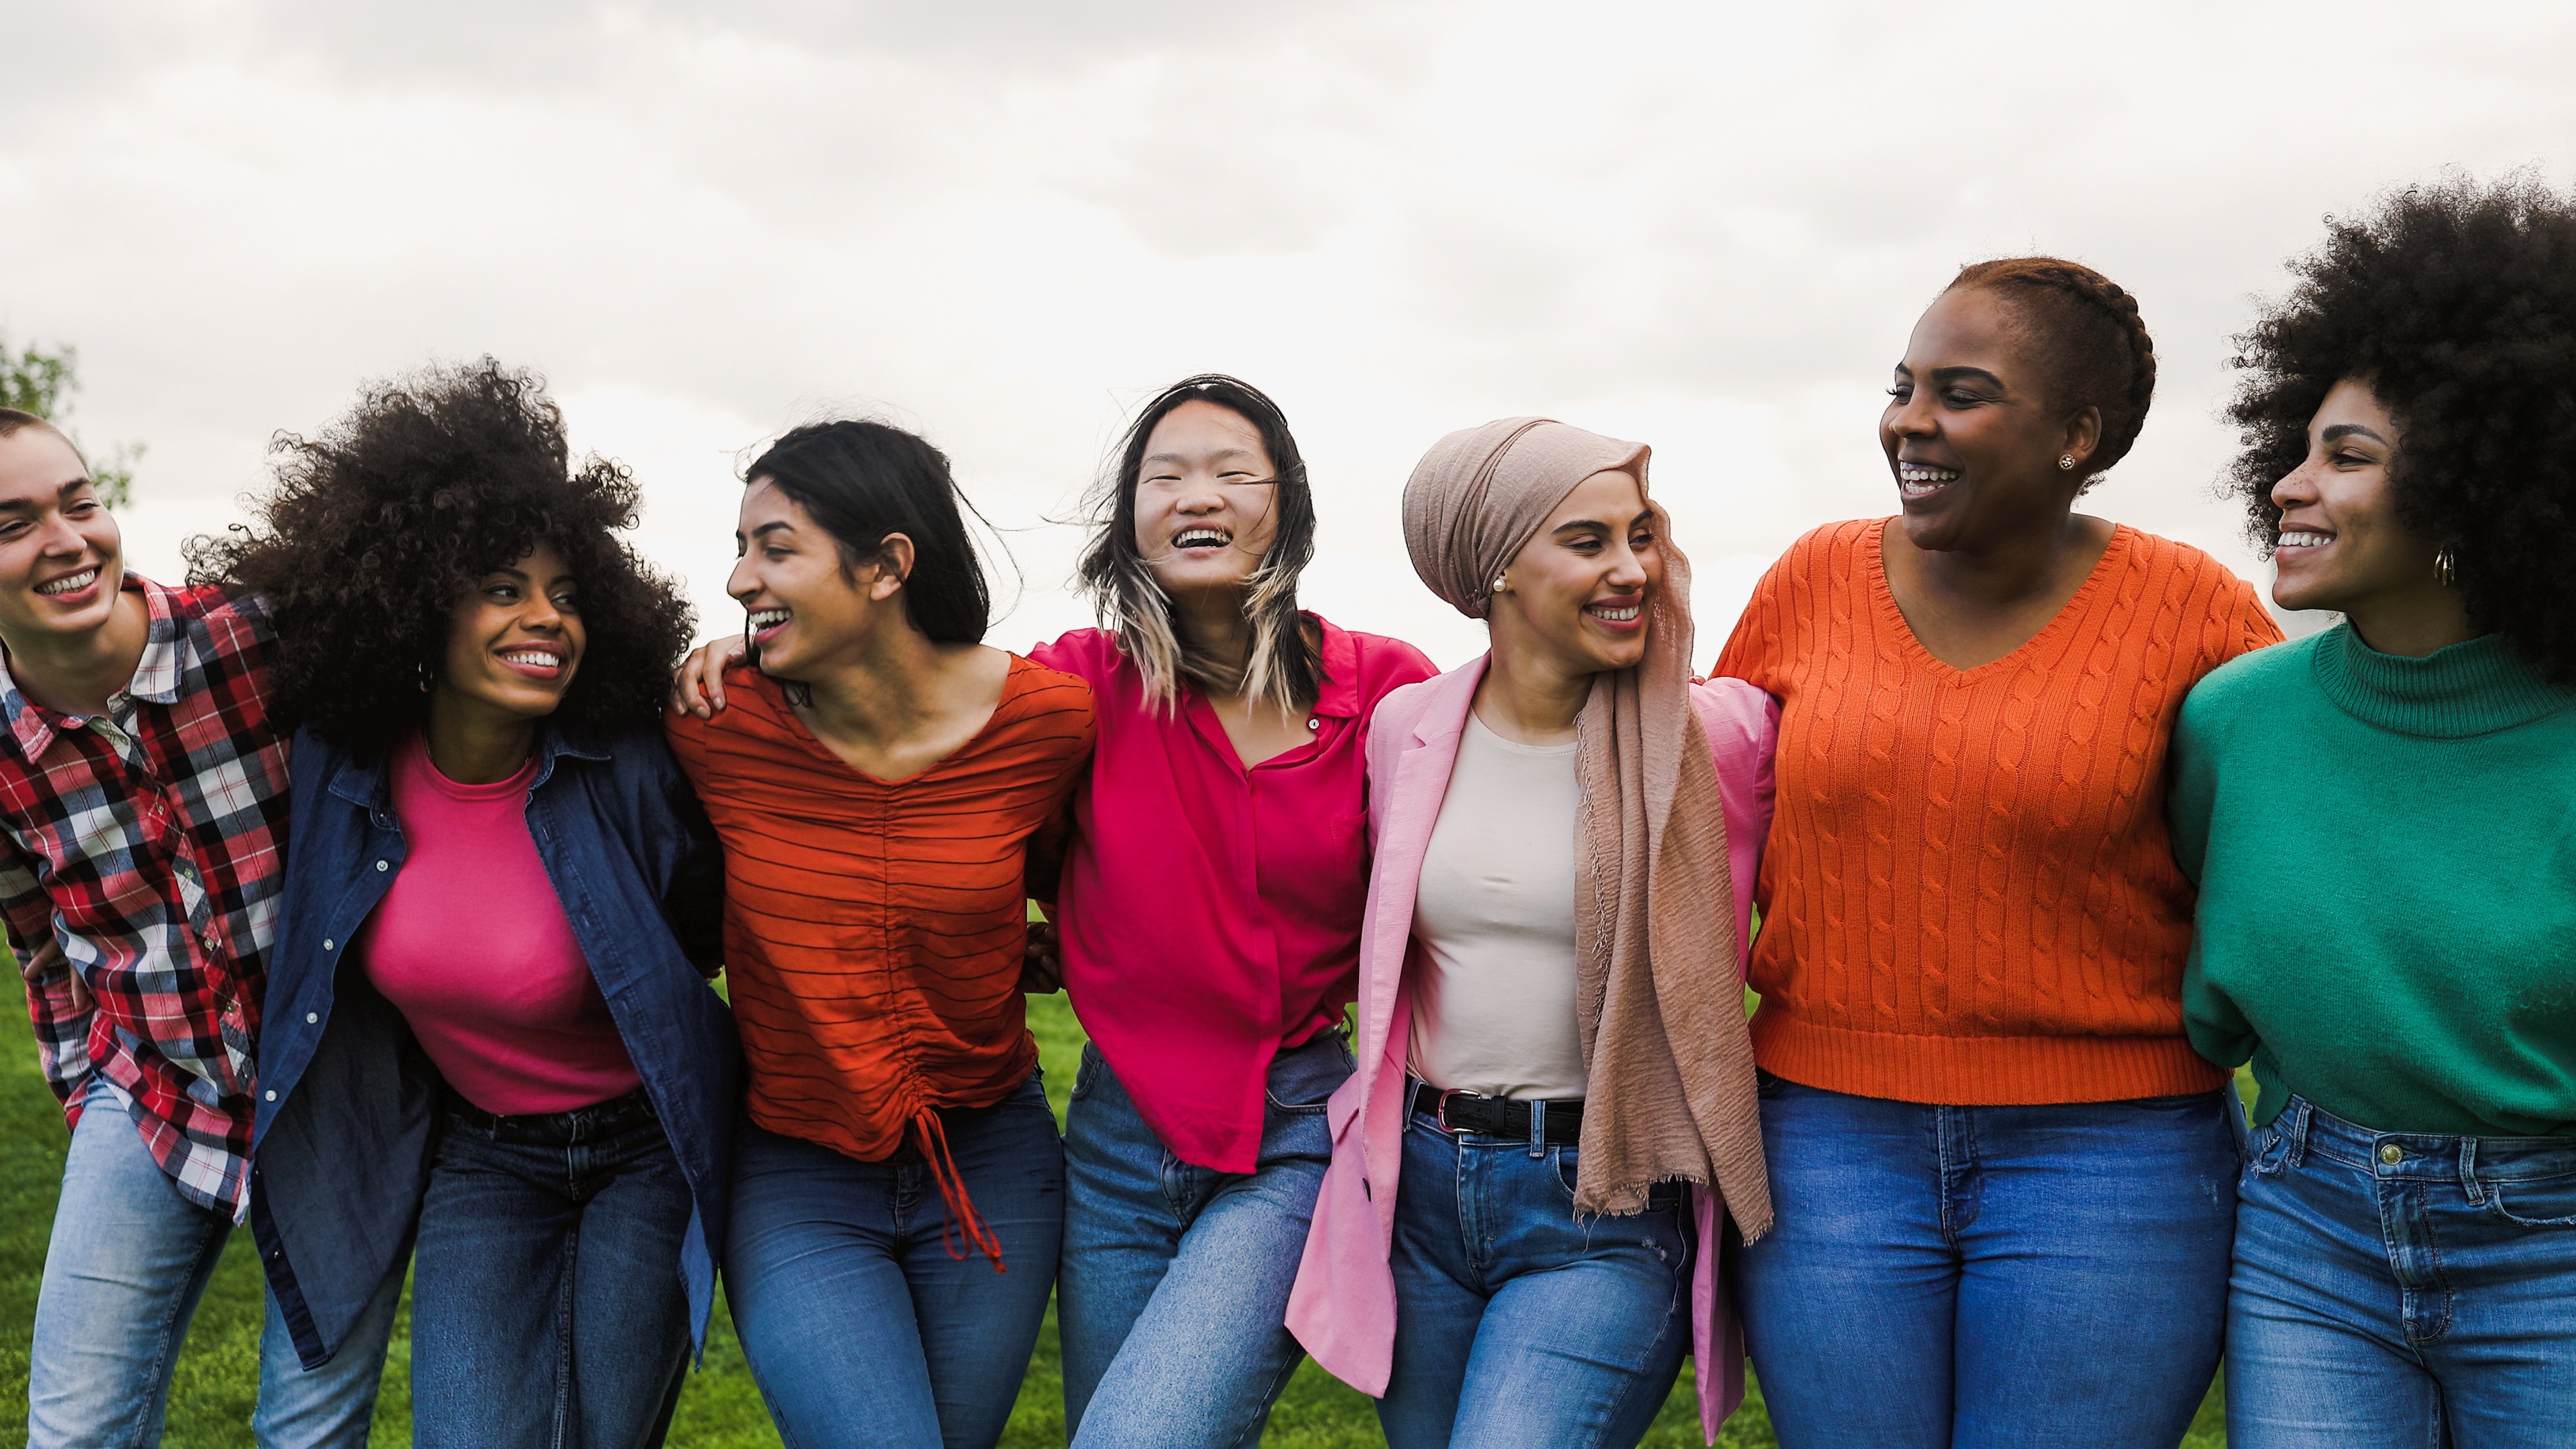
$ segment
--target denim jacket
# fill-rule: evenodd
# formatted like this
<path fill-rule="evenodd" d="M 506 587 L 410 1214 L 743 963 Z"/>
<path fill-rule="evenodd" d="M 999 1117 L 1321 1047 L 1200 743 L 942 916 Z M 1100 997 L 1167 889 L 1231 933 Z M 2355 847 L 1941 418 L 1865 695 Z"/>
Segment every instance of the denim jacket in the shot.
<path fill-rule="evenodd" d="M 249 1214 L 267 1276 L 303 1364 L 316 1368 L 338 1350 L 383 1279 L 410 1251 L 440 1121 L 441 1080 L 397 1011 L 344 956 L 407 858 L 385 760 L 362 761 L 304 732 L 292 744 L 292 804 L 284 904 L 265 991 Z M 723 865 L 715 834 L 656 728 L 597 739 L 546 729 L 525 812 L 535 846 L 691 1189 L 695 1208 L 678 1263 L 701 1349 L 724 1228 L 730 1128 L 740 1075 L 737 1040 L 728 1007 L 707 982 L 720 963 Z M 473 950 L 473 923 L 458 922 L 458 951 Z"/>

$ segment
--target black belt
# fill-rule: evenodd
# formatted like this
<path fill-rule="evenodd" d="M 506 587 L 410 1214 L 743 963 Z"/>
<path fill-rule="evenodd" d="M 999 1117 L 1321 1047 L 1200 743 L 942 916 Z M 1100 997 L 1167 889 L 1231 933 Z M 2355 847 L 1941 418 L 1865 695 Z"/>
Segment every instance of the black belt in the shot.
<path fill-rule="evenodd" d="M 1522 1142 L 1530 1141 L 1534 1105 L 1531 1101 L 1486 1096 L 1460 1091 L 1446 1091 L 1418 1081 L 1411 1095 L 1411 1111 L 1432 1116 L 1440 1128 L 1453 1134 L 1471 1133 Z M 1575 1145 L 1579 1140 L 1584 1105 L 1581 1100 L 1544 1102 L 1544 1145 Z"/>
<path fill-rule="evenodd" d="M 597 1140 L 654 1118 L 655 1114 L 645 1091 L 640 1087 L 626 1094 L 586 1107 L 561 1113 L 506 1116 L 481 1111 L 450 1088 L 445 1098 L 448 1115 L 492 1135 L 498 1141 L 532 1145 L 558 1145 Z"/>

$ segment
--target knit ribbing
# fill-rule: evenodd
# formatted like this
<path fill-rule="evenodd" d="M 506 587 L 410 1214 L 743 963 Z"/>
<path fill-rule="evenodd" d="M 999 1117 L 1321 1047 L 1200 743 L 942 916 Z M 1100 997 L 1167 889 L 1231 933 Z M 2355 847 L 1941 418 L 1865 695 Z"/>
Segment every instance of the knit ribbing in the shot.
<path fill-rule="evenodd" d="M 2121 526 L 2093 572 L 2055 619 L 2008 657 L 1965 672 L 1940 663 L 1913 636 L 1886 585 L 1880 550 L 1884 519 L 1831 524 L 1802 537 L 1763 579 L 1714 672 L 1748 680 L 1782 700 L 1777 807 L 1756 893 L 1764 913 L 1750 975 L 1763 1000 L 1753 1028 L 1759 1064 L 1792 1081 L 1858 1095 L 1920 1102 L 2010 1104 L 2112 1100 L 2210 1089 L 2225 1080 L 2184 1041 L 2178 991 L 2191 928 L 2192 890 L 2172 862 L 2162 809 L 2165 758 L 2175 714 L 2192 683 L 2227 659 L 2280 638 L 2249 586 L 2202 552 Z"/>
<path fill-rule="evenodd" d="M 2312 658 L 2317 683 L 2336 706 L 2359 721 L 2398 733 L 2423 738 L 2470 738 L 2529 723 L 2576 704 L 2576 691 L 2551 683 L 2497 635 L 2480 636 L 2417 658 L 2380 653 L 2346 627 L 2329 631 L 2318 640 Z"/>

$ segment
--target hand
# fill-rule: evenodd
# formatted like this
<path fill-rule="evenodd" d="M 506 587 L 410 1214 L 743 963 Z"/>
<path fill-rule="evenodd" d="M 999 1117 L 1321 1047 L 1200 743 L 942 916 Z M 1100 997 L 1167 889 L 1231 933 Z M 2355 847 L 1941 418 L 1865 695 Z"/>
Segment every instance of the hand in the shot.
<path fill-rule="evenodd" d="M 671 708 L 707 719 L 726 708 L 727 701 L 721 678 L 723 672 L 748 651 L 740 635 L 728 635 L 708 640 L 686 657 L 675 672 L 672 685 Z"/>
<path fill-rule="evenodd" d="M 1037 920 L 1028 923 L 1023 965 L 1018 987 L 1025 994 L 1051 994 L 1063 988 L 1063 968 L 1060 939 L 1057 927 L 1051 922 Z"/>
<path fill-rule="evenodd" d="M 77 971 L 70 970 L 64 953 L 57 939 L 50 936 L 24 959 L 21 969 L 26 982 L 32 989 L 59 969 L 67 974 L 71 1009 L 76 1013 L 90 1011 L 93 1002 L 84 981 Z"/>

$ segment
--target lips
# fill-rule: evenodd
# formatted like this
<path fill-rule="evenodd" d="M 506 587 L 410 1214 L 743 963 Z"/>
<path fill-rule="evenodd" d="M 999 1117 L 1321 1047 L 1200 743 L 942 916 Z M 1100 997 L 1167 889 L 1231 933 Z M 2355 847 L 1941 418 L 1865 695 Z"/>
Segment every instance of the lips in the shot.
<path fill-rule="evenodd" d="M 2276 553 L 2283 550 L 2300 550 L 2328 546 L 2334 539 L 2335 535 L 2329 531 L 2306 527 L 2283 529 L 2277 539 L 2275 546 Z"/>
<path fill-rule="evenodd" d="M 791 611 L 783 608 L 770 608 L 748 611 L 747 624 L 755 640 L 764 640 L 772 636 L 788 622 L 792 616 Z"/>
<path fill-rule="evenodd" d="M 1900 460 L 1896 466 L 1901 495 L 1909 501 L 1931 497 L 1963 476 L 1963 470 L 1936 466 L 1917 462 Z"/>
<path fill-rule="evenodd" d="M 96 565 L 83 570 L 69 574 L 36 586 L 34 592 L 45 597 L 59 597 L 76 594 L 85 590 L 97 582 L 101 571 Z"/>
<path fill-rule="evenodd" d="M 1583 606 L 1583 613 L 1603 626 L 1615 632 L 1625 633 L 1643 627 L 1643 594 L 1633 594 L 1616 598 L 1594 601 Z"/>
<path fill-rule="evenodd" d="M 561 676 L 567 655 L 559 646 L 548 644 L 524 644 L 500 651 L 499 656 L 505 665 L 518 672 L 543 681 L 551 681 Z"/>
<path fill-rule="evenodd" d="M 1181 530 L 1174 535 L 1172 545 L 1176 550 L 1185 551 L 1203 548 L 1223 548 L 1232 542 L 1232 534 L 1227 530 L 1210 526 L 1193 526 Z"/>

